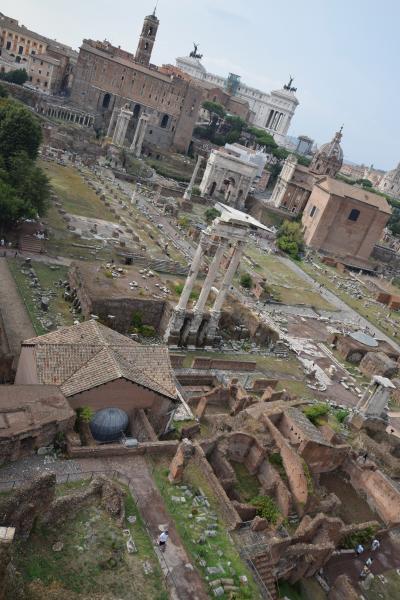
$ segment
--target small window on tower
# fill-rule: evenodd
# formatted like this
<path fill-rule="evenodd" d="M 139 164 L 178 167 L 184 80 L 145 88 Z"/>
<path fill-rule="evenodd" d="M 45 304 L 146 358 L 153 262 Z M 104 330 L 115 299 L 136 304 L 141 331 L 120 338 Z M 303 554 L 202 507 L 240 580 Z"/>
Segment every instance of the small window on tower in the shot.
<path fill-rule="evenodd" d="M 145 42 L 144 47 L 145 50 L 147 50 L 149 46 L 148 42 Z"/>
<path fill-rule="evenodd" d="M 316 210 L 317 210 L 315 205 L 314 204 L 311 208 L 309 213 L 310 217 L 313 217 L 316 212 Z"/>
<path fill-rule="evenodd" d="M 148 34 L 150 37 L 153 33 L 153 28 L 151 27 L 150 26 L 148 30 Z"/>
<path fill-rule="evenodd" d="M 354 221 L 354 222 L 358 220 L 360 213 L 361 212 L 357 209 L 352 209 L 349 214 L 348 219 L 349 220 Z"/>

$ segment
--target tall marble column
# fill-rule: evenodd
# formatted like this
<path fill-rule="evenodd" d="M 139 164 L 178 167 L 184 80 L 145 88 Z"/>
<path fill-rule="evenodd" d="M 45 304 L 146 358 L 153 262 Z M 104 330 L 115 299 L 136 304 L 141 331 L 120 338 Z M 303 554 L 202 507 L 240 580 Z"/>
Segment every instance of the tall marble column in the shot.
<path fill-rule="evenodd" d="M 204 158 L 200 155 L 197 156 L 197 161 L 195 166 L 189 183 L 184 193 L 183 198 L 186 200 L 190 200 L 190 199 L 197 175 L 203 159 Z"/>
<path fill-rule="evenodd" d="M 120 111 L 117 118 L 117 121 L 112 140 L 112 143 L 117 146 L 123 146 L 125 140 L 126 134 L 130 119 L 133 115 L 133 112 L 129 110 L 129 106 L 127 103 Z"/>
<path fill-rule="evenodd" d="M 135 132 L 133 140 L 130 148 L 134 153 L 137 158 L 140 158 L 142 150 L 142 147 L 147 126 L 149 118 L 146 114 L 142 114 L 139 119 Z"/>
<path fill-rule="evenodd" d="M 196 344 L 198 332 L 203 320 L 205 306 L 211 290 L 211 288 L 217 276 L 219 267 L 227 244 L 221 240 L 218 245 L 213 259 L 211 263 L 205 280 L 202 286 L 201 292 L 193 312 L 193 317 L 188 330 L 189 344 Z"/>
<path fill-rule="evenodd" d="M 195 253 L 191 266 L 177 305 L 174 309 L 172 314 L 164 336 L 164 341 L 169 342 L 178 343 L 180 335 L 185 319 L 187 306 L 192 290 L 200 269 L 203 256 L 206 249 L 209 243 L 208 236 L 203 232 L 200 237 L 200 241 Z"/>
<path fill-rule="evenodd" d="M 211 341 L 214 339 L 217 330 L 222 308 L 228 292 L 232 284 L 233 279 L 243 254 L 244 246 L 245 242 L 241 241 L 237 242 L 237 243 L 226 271 L 218 293 L 213 306 L 210 312 L 210 318 L 207 331 L 207 339 Z"/>
<path fill-rule="evenodd" d="M 117 118 L 118 110 L 117 108 L 114 108 L 110 119 L 107 131 L 106 137 L 107 137 L 111 138 L 114 130 Z"/>

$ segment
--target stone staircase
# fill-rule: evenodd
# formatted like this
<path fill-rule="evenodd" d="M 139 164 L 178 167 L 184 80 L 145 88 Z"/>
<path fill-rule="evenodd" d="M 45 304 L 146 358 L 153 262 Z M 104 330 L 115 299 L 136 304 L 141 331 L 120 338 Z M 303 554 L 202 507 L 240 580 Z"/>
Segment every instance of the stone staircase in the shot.
<path fill-rule="evenodd" d="M 255 556 L 252 560 L 254 566 L 261 580 L 265 586 L 270 596 L 270 600 L 278 600 L 277 592 L 275 584 L 275 580 L 270 559 L 267 554 L 260 554 L 262 555 Z"/>
<path fill-rule="evenodd" d="M 22 235 L 19 239 L 19 250 L 23 253 L 39 253 L 44 252 L 45 248 L 44 247 L 44 240 L 40 240 L 35 237 L 31 235 L 25 234 L 27 235 Z"/>

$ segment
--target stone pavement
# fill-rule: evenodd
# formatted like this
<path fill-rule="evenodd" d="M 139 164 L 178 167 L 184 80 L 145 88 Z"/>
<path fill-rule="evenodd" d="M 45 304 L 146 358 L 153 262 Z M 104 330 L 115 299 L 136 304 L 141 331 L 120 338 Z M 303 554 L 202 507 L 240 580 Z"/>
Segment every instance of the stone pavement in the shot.
<path fill-rule="evenodd" d="M 170 582 L 172 582 L 172 595 L 175 600 L 205 600 L 209 597 L 204 588 L 201 578 L 196 569 L 192 570 L 191 566 L 185 567 L 191 564 L 188 556 L 173 522 L 169 518 L 162 498 L 154 482 L 148 462 L 141 456 L 127 458 L 121 457 L 113 458 L 79 459 L 78 463 L 83 471 L 100 470 L 118 470 L 131 480 L 130 487 L 138 503 L 141 515 L 146 522 L 155 544 L 160 533 L 159 525 L 168 524 L 169 538 L 165 551 L 162 556 L 171 575 Z"/>
<path fill-rule="evenodd" d="M 0 260 L 0 311 L 3 319 L 5 331 L 11 353 L 15 356 L 19 356 L 21 342 L 25 339 L 37 336 L 24 304 L 19 294 L 14 280 L 8 267 L 6 259 L 2 257 Z"/>
<path fill-rule="evenodd" d="M 359 576 L 367 559 L 371 557 L 373 562 L 370 568 L 371 572 L 375 575 L 383 574 L 388 570 L 400 568 L 400 558 L 399 547 L 393 543 L 389 535 L 385 534 L 380 540 L 381 545 L 379 551 L 373 552 L 368 549 L 358 558 L 354 553 L 337 555 L 332 557 L 328 563 L 324 566 L 324 576 L 327 580 L 329 585 L 333 585 L 336 577 L 342 574 L 348 575 L 354 586 L 358 586 L 360 581 Z"/>

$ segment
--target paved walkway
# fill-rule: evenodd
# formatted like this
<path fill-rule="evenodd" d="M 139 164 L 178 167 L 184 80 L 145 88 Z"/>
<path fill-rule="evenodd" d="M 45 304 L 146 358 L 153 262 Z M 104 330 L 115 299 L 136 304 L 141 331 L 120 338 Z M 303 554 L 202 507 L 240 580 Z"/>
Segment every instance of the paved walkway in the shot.
<path fill-rule="evenodd" d="M 393 543 L 388 535 L 384 535 L 380 540 L 381 544 L 379 551 L 375 552 L 367 550 L 359 557 L 352 553 L 333 556 L 324 567 L 324 575 L 331 586 L 339 574 L 346 574 L 355 586 L 359 585 L 360 580 L 359 576 L 367 559 L 370 557 L 374 560 L 369 570 L 375 575 L 383 574 L 389 570 L 400 568 L 400 562 L 399 547 Z"/>
<path fill-rule="evenodd" d="M 133 458 L 110 458 L 80 459 L 78 462 L 83 471 L 100 470 L 117 470 L 127 476 L 131 481 L 132 491 L 137 500 L 142 517 L 146 522 L 155 543 L 160 532 L 159 525 L 168 524 L 169 538 L 163 557 L 170 573 L 173 585 L 172 593 L 174 600 L 205 600 L 210 597 L 205 591 L 199 574 L 196 569 L 192 570 L 186 567 L 190 562 L 174 524 L 169 518 L 162 498 L 153 480 L 148 463 L 143 457 L 138 456 Z"/>
<path fill-rule="evenodd" d="M 15 356 L 19 356 L 21 342 L 25 339 L 37 336 L 24 304 L 19 294 L 14 280 L 9 269 L 5 258 L 0 258 L 0 310 L 3 320 L 5 332 L 11 353 Z"/>

